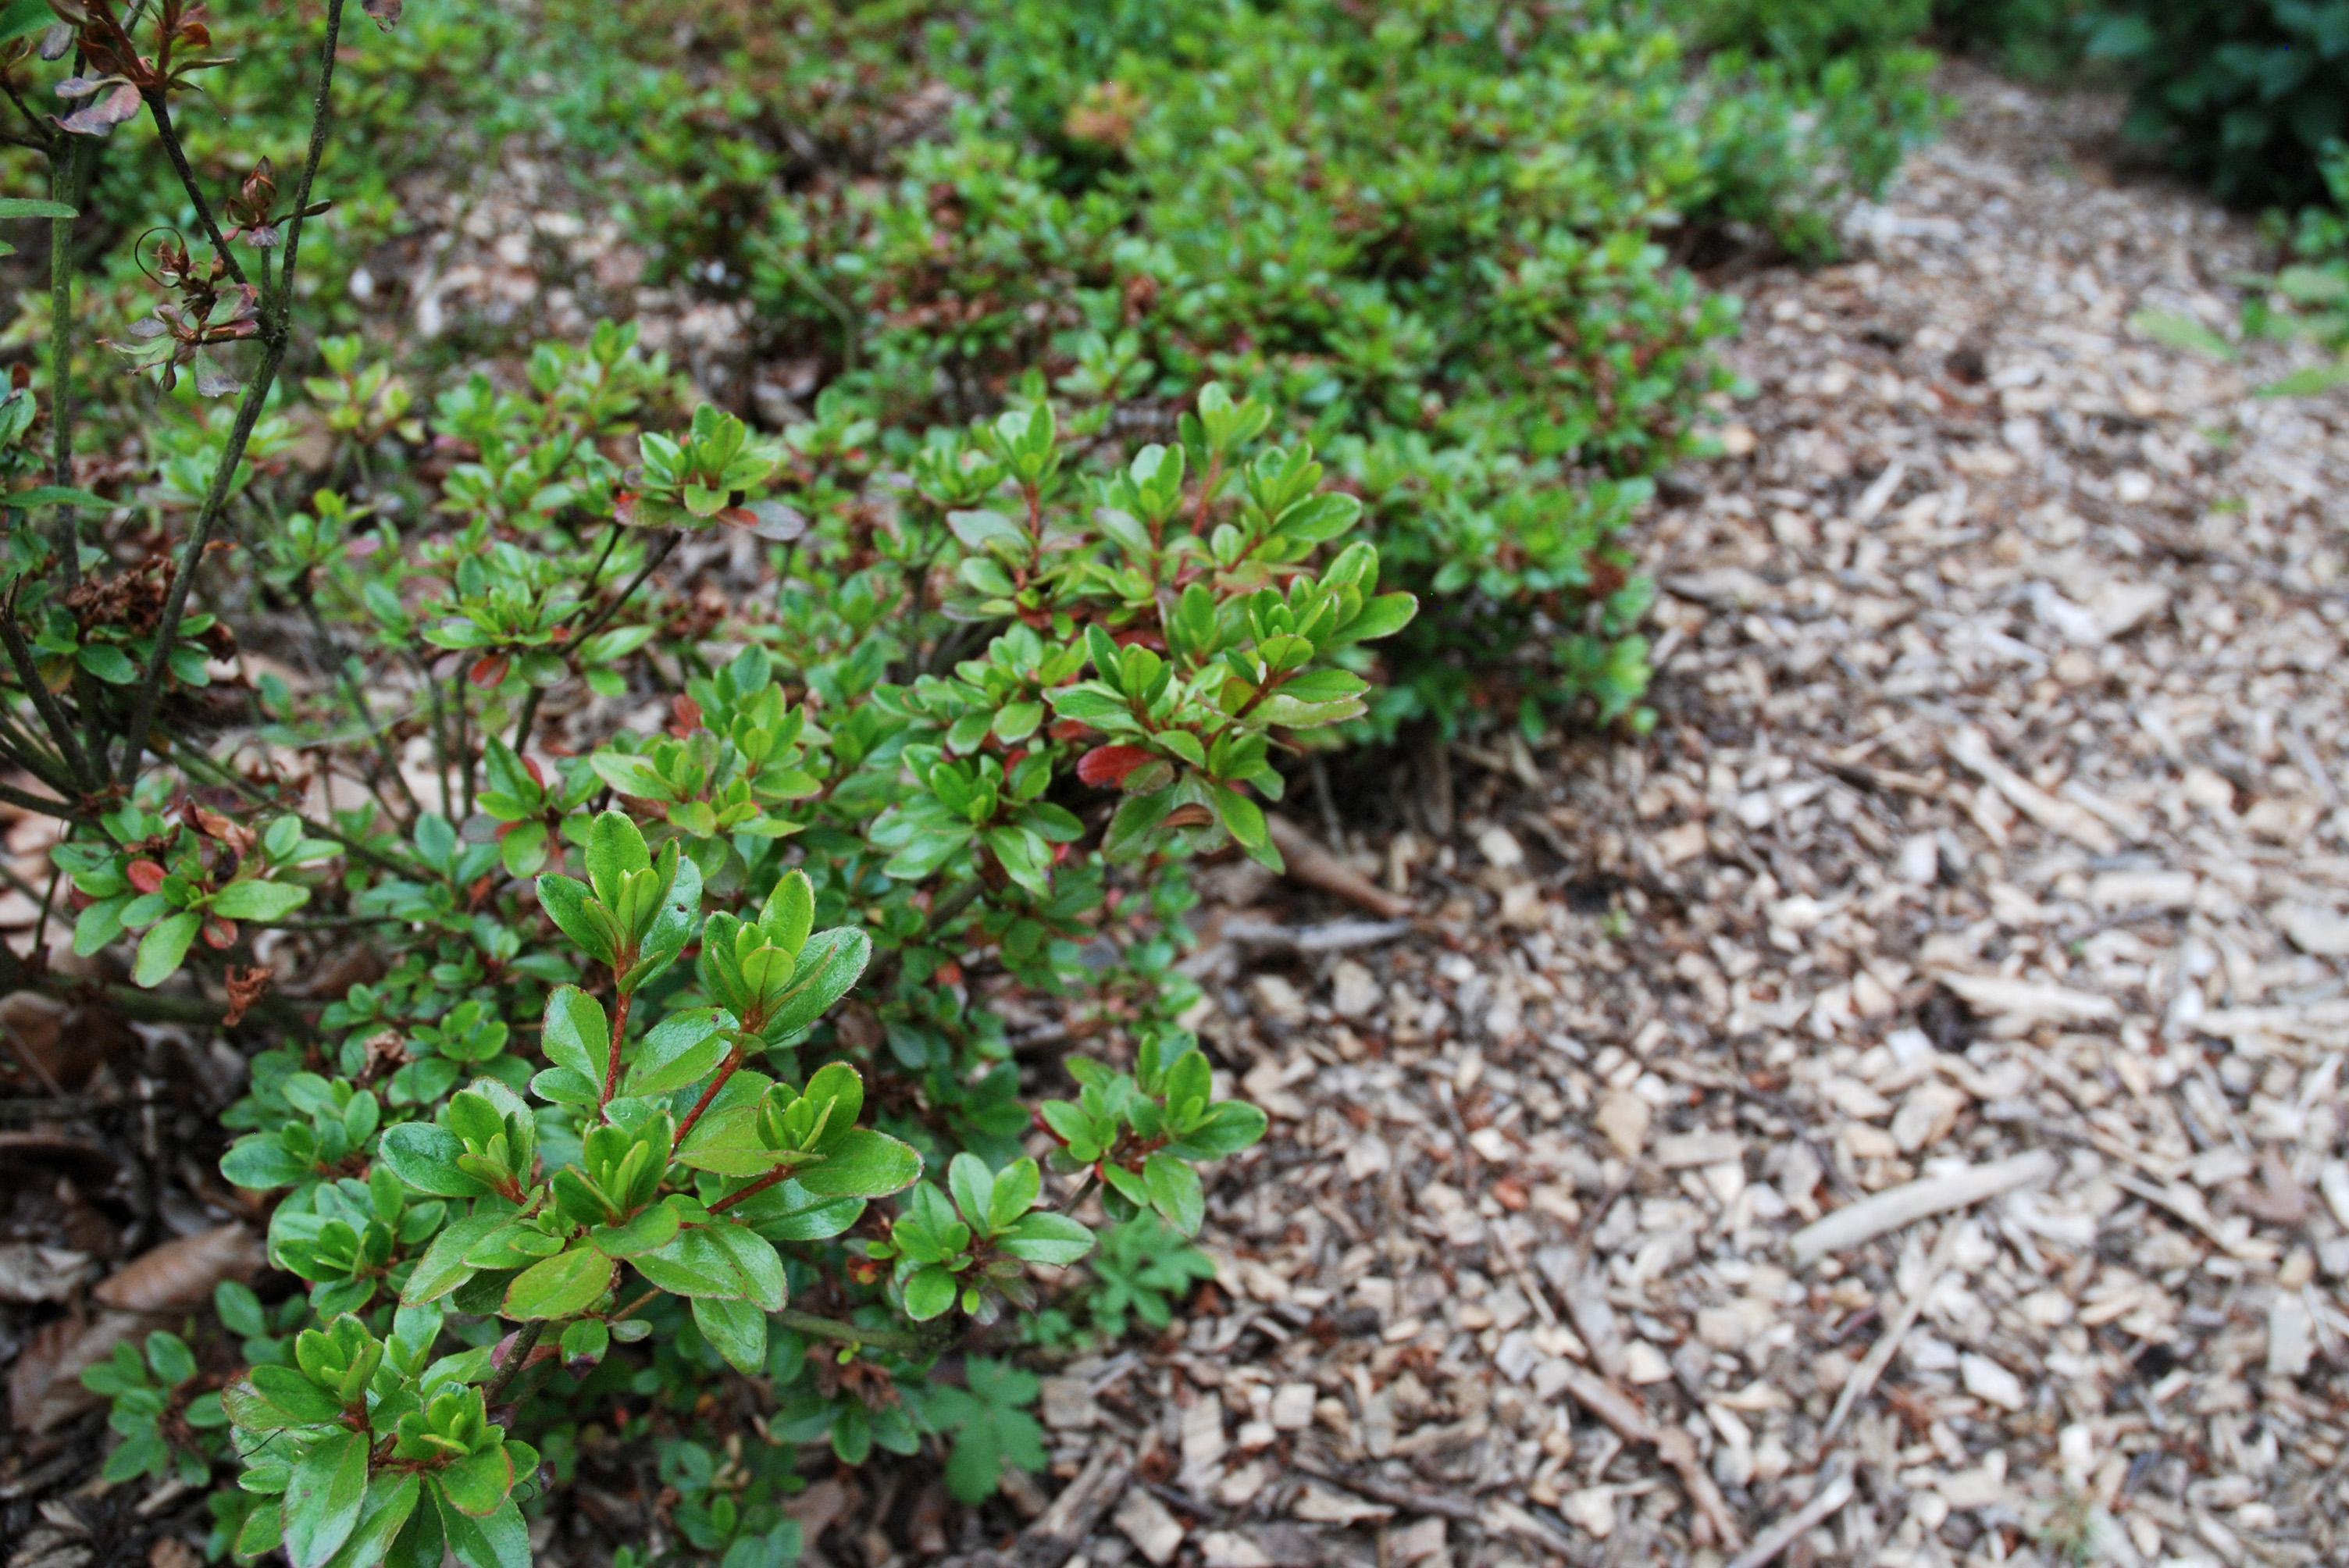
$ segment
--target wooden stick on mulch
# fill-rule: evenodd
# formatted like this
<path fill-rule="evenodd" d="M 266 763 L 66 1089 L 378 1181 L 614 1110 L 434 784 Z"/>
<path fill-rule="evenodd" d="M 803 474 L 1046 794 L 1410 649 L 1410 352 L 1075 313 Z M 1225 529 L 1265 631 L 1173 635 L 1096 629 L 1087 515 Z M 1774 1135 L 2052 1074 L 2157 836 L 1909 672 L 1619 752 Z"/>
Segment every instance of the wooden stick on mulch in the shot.
<path fill-rule="evenodd" d="M 2044 1150 L 2033 1150 L 2009 1158 L 1982 1163 L 1952 1174 L 1923 1177 L 1839 1208 L 1795 1233 L 1788 1245 L 1795 1266 L 1805 1267 L 1831 1253 L 1840 1253 L 1935 1214 L 1965 1208 L 2021 1187 L 2051 1180 L 2061 1166 L 2055 1155 Z"/>
<path fill-rule="evenodd" d="M 1733 1548 L 1744 1539 L 1734 1513 L 1697 1452 L 1693 1440 L 1682 1429 L 1655 1421 L 1635 1399 L 1607 1380 L 1569 1363 L 1558 1363 L 1567 1372 L 1567 1391 L 1624 1439 L 1652 1447 L 1678 1475 L 1698 1514 L 1711 1528 L 1720 1544 Z"/>
<path fill-rule="evenodd" d="M 1346 900 L 1387 920 L 1402 919 L 1413 912 L 1413 901 L 1378 886 L 1324 848 L 1295 824 L 1278 815 L 1268 814 L 1268 830 L 1274 845 L 1287 863 L 1288 874 L 1298 882 Z"/>
<path fill-rule="evenodd" d="M 1849 1465 L 1841 1463 L 1807 1503 L 1768 1529 L 1728 1564 L 1728 1568 L 1764 1568 L 1814 1528 L 1845 1506 L 1856 1492 L 1856 1482 Z"/>
<path fill-rule="evenodd" d="M 1840 1391 L 1818 1440 L 1822 1449 L 1831 1441 L 1857 1404 L 1872 1389 L 1943 1277 L 1964 1222 L 1953 1220 L 1946 1223 L 1929 1257 L 1921 1284 L 1904 1304 Z"/>

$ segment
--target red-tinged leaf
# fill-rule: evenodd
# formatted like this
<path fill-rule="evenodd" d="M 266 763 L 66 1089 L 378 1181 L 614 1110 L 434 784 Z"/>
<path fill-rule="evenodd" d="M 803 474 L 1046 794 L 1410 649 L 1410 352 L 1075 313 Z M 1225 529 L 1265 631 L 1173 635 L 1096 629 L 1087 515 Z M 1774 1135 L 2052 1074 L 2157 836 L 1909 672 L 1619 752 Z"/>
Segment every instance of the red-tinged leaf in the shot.
<path fill-rule="evenodd" d="M 388 31 L 400 21 L 405 0 L 363 0 L 363 9 L 384 31 Z"/>
<path fill-rule="evenodd" d="M 535 783 L 543 789 L 546 787 L 547 781 L 546 777 L 540 764 L 533 758 L 525 756 L 522 759 L 523 764 Z"/>
<path fill-rule="evenodd" d="M 142 104 L 138 88 L 125 83 L 94 99 L 85 107 L 58 122 L 68 133 L 103 138 L 109 136 L 114 126 L 130 119 L 139 113 Z"/>
<path fill-rule="evenodd" d="M 1161 826 L 1167 829 L 1182 829 L 1207 826 L 1215 820 L 1214 815 L 1206 806 L 1195 802 L 1175 807 L 1164 820 Z"/>
<path fill-rule="evenodd" d="M 470 669 L 468 678 L 473 686 L 482 688 L 493 688 L 502 682 L 511 665 L 511 658 L 502 653 L 485 655 L 475 661 Z"/>
<path fill-rule="evenodd" d="M 127 878 L 140 893 L 153 893 L 160 890 L 166 877 L 165 870 L 156 861 L 142 859 L 132 862 L 128 868 Z"/>
<path fill-rule="evenodd" d="M 689 696 L 679 695 L 672 698 L 673 721 L 669 728 L 669 734 L 679 738 L 687 738 L 703 727 L 704 716 L 700 706 Z"/>
<path fill-rule="evenodd" d="M 731 527 L 746 529 L 757 529 L 761 521 L 758 514 L 743 507 L 731 507 L 719 511 L 715 521 Z"/>
<path fill-rule="evenodd" d="M 215 950 L 225 950 L 233 945 L 237 938 L 238 927 L 233 921 L 217 915 L 207 917 L 202 929 L 202 937 L 208 945 Z"/>
<path fill-rule="evenodd" d="M 1154 754 L 1143 748 L 1122 745 L 1109 745 L 1096 748 L 1085 754 L 1078 762 L 1077 772 L 1081 782 L 1098 787 L 1114 787 L 1123 783 L 1127 776 L 1154 760 Z"/>
<path fill-rule="evenodd" d="M 1081 738 L 1092 732 L 1092 727 L 1077 720 L 1062 719 L 1056 721 L 1049 727 L 1046 732 L 1048 738 L 1054 740 L 1066 741 Z"/>

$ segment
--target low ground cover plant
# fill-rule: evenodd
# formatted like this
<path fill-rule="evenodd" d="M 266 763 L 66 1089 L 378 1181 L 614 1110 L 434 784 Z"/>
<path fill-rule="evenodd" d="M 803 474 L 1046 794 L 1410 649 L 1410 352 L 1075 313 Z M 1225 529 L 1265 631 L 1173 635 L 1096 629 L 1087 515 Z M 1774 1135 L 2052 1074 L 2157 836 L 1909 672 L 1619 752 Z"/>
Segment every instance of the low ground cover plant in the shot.
<path fill-rule="evenodd" d="M 0 8 L 16 135 L 1 208 L 20 299 L 0 424 L 0 799 L 52 825 L 43 928 L 0 981 L 232 1038 L 250 1066 L 216 1167 L 266 1218 L 271 1277 L 91 1370 L 119 1437 L 105 1475 L 212 1481 L 210 1554 L 313 1567 L 529 1562 L 527 1508 L 588 1476 L 641 1494 L 647 1523 L 615 1562 L 789 1563 L 802 1545 L 782 1507 L 808 1463 L 930 1453 L 966 1501 L 1044 1459 L 1027 1358 L 1165 1326 L 1204 1276 L 1208 1171 L 1267 1130 L 1186 1028 L 1187 863 L 1205 854 L 1280 861 L 1267 815 L 1312 748 L 1485 716 L 1640 723 L 1648 589 L 1624 534 L 1661 468 L 1694 448 L 1733 309 L 1688 264 L 1732 232 L 1814 249 L 1837 193 L 1878 179 L 1920 113 L 1912 66 L 1698 53 L 1643 8 L 1576 20 L 1502 7 L 1104 6 L 1084 25 L 1031 5 L 764 12 L 714 3 L 545 9 L 593 67 L 550 84 L 533 32 L 484 5 L 335 1 L 217 19 L 181 1 L 47 0 Z M 482 149 L 555 129 L 613 179 L 656 265 L 750 302 L 752 356 L 816 364 L 788 416 L 756 419 L 706 396 L 625 321 L 473 363 L 460 344 L 419 352 L 367 312 L 367 273 L 400 245 L 419 136 L 461 125 Z M 642 121 L 585 113 L 590 88 L 646 107 Z"/>
<path fill-rule="evenodd" d="M 1310 440 L 1367 507 L 1366 527 L 1399 585 L 1447 603 L 1404 634 L 1365 729 L 1556 717 L 1643 724 L 1649 586 L 1626 533 L 1662 470 L 1702 444 L 1702 404 L 1729 387 L 1708 350 L 1735 325 L 1734 301 L 1698 286 L 1688 265 L 1728 240 L 1826 254 L 1838 202 L 1878 185 L 1931 117 L 1923 54 L 1889 34 L 1787 56 L 1640 4 L 1561 11 L 1487 5 L 1237 5 L 1219 0 L 1090 7 L 1081 22 L 1026 0 L 858 13 L 811 8 L 781 30 L 750 26 L 735 5 L 623 5 L 582 28 L 671 24 L 635 93 L 644 113 L 624 150 L 631 227 L 661 275 L 744 306 L 747 356 L 794 364 L 885 429 L 984 413 L 1045 383 L 1086 434 L 1164 422 L 1204 379 L 1278 409 L 1286 438 Z"/>

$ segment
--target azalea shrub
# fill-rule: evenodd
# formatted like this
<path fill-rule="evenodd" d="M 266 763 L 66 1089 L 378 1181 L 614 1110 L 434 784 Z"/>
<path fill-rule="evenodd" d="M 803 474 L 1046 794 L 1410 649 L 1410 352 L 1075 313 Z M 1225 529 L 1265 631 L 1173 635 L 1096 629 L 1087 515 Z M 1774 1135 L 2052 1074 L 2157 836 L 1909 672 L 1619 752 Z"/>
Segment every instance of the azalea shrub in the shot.
<path fill-rule="evenodd" d="M 1200 1170 L 1264 1133 L 1179 1020 L 1196 994 L 1176 971 L 1188 857 L 1228 845 L 1277 867 L 1264 808 L 1282 793 L 1281 755 L 1366 713 L 1377 645 L 1414 617 L 1360 535 L 1364 510 L 1266 403 L 1208 382 L 1164 439 L 1113 448 L 1093 422 L 1073 442 L 1041 389 L 976 425 L 886 433 L 843 398 L 778 434 L 688 399 L 627 326 L 535 351 L 514 383 L 471 374 L 427 397 L 353 339 L 326 338 L 290 378 L 301 225 L 317 214 L 343 7 L 316 35 L 315 133 L 291 192 L 250 177 L 218 221 L 197 178 L 183 191 L 205 242 L 166 239 L 122 366 L 163 400 L 139 449 L 90 490 L 57 387 L 86 342 L 70 310 L 85 142 L 147 130 L 173 150 L 170 106 L 208 36 L 194 12 L 124 13 L 67 5 L 37 51 L 109 66 L 48 135 L 56 193 L 10 209 L 48 222 L 59 276 L 51 375 L 7 399 L 7 522 L 10 799 L 52 820 L 78 974 L 13 960 L 13 984 L 71 987 L 112 972 L 111 1003 L 134 1016 L 207 1021 L 257 1047 L 220 1173 L 268 1205 L 268 1259 L 301 1288 L 280 1310 L 224 1284 L 204 1354 L 167 1332 L 90 1372 L 123 1437 L 109 1475 L 234 1476 L 214 1500 L 214 1552 L 314 1567 L 529 1561 L 524 1502 L 648 1442 L 678 1497 L 627 1549 L 637 1559 L 789 1560 L 796 1529 L 779 1510 L 810 1447 L 848 1461 L 936 1444 L 955 1491 L 983 1498 L 1007 1464 L 1040 1465 L 1032 1375 L 965 1347 L 1094 1252 L 1096 1223 L 1198 1233 L 1208 1207 Z M 373 972 L 322 997 L 285 982 L 357 932 Z M 1022 1075 L 1022 1031 L 1076 1043 L 1058 1068 Z M 714 1467 L 753 1421 L 764 1459 Z M 296 417 L 326 443 L 305 462 L 288 452 Z"/>
<path fill-rule="evenodd" d="M 550 354 L 527 395 L 461 384 L 440 397 L 434 439 L 471 427 L 486 462 L 450 468 L 435 503 L 353 538 L 353 506 L 322 492 L 262 582 L 307 609 L 363 673 L 306 691 L 260 682 L 261 728 L 140 776 L 140 798 L 56 851 L 87 897 L 77 946 L 95 955 L 136 941 L 135 982 L 160 986 L 207 944 L 233 962 L 258 932 L 323 905 L 398 934 L 389 965 L 257 1056 L 222 1173 L 273 1198 L 270 1257 L 306 1284 L 311 1321 L 220 1393 L 243 1468 L 219 1532 L 240 1557 L 281 1548 L 294 1563 L 527 1560 L 517 1489 L 695 1418 L 710 1371 L 731 1367 L 780 1446 L 826 1445 L 843 1460 L 945 1440 L 956 1490 L 976 1499 L 1036 1449 L 989 1437 L 1009 1414 L 932 1373 L 941 1358 L 1094 1249 L 1083 1206 L 1195 1234 L 1206 1216 L 1199 1168 L 1260 1138 L 1263 1114 L 1229 1098 L 1178 1016 L 1195 994 L 1173 971 L 1187 856 L 1226 843 L 1277 866 L 1263 807 L 1282 793 L 1278 750 L 1364 713 L 1371 645 L 1411 622 L 1412 596 L 1381 589 L 1358 499 L 1330 490 L 1309 449 L 1267 443 L 1271 410 L 1208 387 L 1172 442 L 1079 472 L 1044 402 L 905 450 L 903 511 L 803 510 L 828 459 L 814 430 L 769 440 L 705 407 L 674 433 L 633 429 L 616 387 L 659 378 L 617 332 L 584 354 Z M 279 746 L 297 736 L 398 727 L 379 692 L 419 641 L 436 744 L 420 780 L 363 744 L 372 797 L 306 824 Z M 1023 1088 L 1013 1032 L 1042 1003 L 1063 1035 L 1132 1047 L 1123 1062 L 1074 1056 L 1062 1099 Z M 687 553 L 723 559 L 764 554 L 771 591 L 730 611 L 697 610 Z M 784 1554 L 791 1531 L 771 1488 L 703 1521 L 727 1552 Z M 590 1437 L 578 1416 L 624 1391 L 645 1404 L 635 1426 Z M 227 789 L 241 811 L 168 802 L 192 783 Z M 552 741 L 545 704 L 566 704 L 567 733 L 601 732 L 591 749 Z"/>
<path fill-rule="evenodd" d="M 269 1272 L 88 1370 L 117 1435 L 100 1480 L 211 1483 L 209 1554 L 316 1568 L 521 1568 L 539 1530 L 595 1531 L 616 1563 L 788 1563 L 803 1545 L 783 1505 L 821 1468 L 897 1456 L 973 1503 L 1043 1461 L 1036 1361 L 1170 1325 L 1211 1264 L 1213 1171 L 1266 1133 L 1194 1023 L 1186 867 L 1204 855 L 1282 865 L 1270 812 L 1310 751 L 1419 726 L 1644 722 L 1646 583 L 1630 539 L 1661 470 L 1696 449 L 1735 304 L 1698 282 L 1702 256 L 1738 242 L 1810 252 L 1920 121 L 1902 77 L 1706 52 L 1647 8 L 1233 4 L 754 8 L 720 0 L 549 7 L 544 35 L 482 0 L 331 0 L 214 16 L 181 0 L 47 0 L 0 6 L 0 51 L 21 133 L 0 160 L 16 312 L 0 432 L 0 801 L 45 827 L 46 911 L 28 953 L 0 946 L 0 982 L 226 1042 L 248 1071 L 221 1116 L 217 1173 L 265 1234 Z M 650 348 L 645 323 L 421 346 L 369 302 L 415 237 L 406 201 L 442 136 L 487 157 L 558 139 L 607 191 L 655 280 L 741 305 L 747 362 L 801 367 L 780 399 Z M 588 1483 L 637 1510 L 625 1528 L 545 1501 Z"/>
<path fill-rule="evenodd" d="M 874 7 L 746 7 L 727 0 L 638 0 L 560 9 L 581 37 L 623 40 L 634 68 L 595 81 L 627 105 L 610 151 L 626 168 L 620 217 L 660 282 L 739 309 L 750 380 L 785 366 L 812 390 L 853 400 L 885 429 L 968 418 L 1008 405 L 1038 370 L 1071 416 L 1162 428 L 1204 380 L 1259 398 L 1368 505 L 1365 525 L 1401 587 L 1444 601 L 1401 638 L 1360 734 L 1509 722 L 1641 727 L 1649 673 L 1636 527 L 1661 472 L 1704 448 L 1704 407 L 1733 389 L 1712 351 L 1736 325 L 1735 301 L 1701 286 L 1692 267 L 1742 250 L 1828 254 L 1843 204 L 1877 188 L 1934 116 L 1925 55 L 1879 26 L 1804 34 L 1801 51 L 1707 5 L 1526 7 L 1490 3 L 1123 0 L 1082 9 L 1023 0 Z"/>

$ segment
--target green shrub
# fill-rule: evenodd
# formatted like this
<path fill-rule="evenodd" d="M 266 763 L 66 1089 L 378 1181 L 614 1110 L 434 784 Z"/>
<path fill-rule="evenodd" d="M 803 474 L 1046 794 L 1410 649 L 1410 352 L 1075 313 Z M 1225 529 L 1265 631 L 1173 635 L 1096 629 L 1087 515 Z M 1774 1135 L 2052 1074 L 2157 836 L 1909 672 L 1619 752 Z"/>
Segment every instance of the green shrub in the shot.
<path fill-rule="evenodd" d="M 209 1474 L 225 1421 L 243 1473 L 217 1512 L 219 1545 L 312 1565 L 526 1559 L 517 1490 L 652 1433 L 688 1540 L 731 1563 L 789 1555 L 790 1452 L 822 1442 L 845 1461 L 941 1438 L 956 1491 L 983 1497 L 1005 1463 L 1039 1463 L 1029 1376 L 973 1357 L 955 1385 L 933 1376 L 941 1357 L 1093 1247 L 1079 1202 L 1194 1233 L 1206 1218 L 1198 1165 L 1256 1141 L 1263 1114 L 1217 1095 L 1208 1060 L 1174 1021 L 1196 994 L 1174 973 L 1186 855 L 1229 842 L 1277 867 L 1261 803 L 1282 793 L 1274 750 L 1365 713 L 1367 648 L 1413 619 L 1308 448 L 1268 441 L 1274 410 L 1210 383 L 1160 444 L 1068 443 L 1050 403 L 1023 398 L 974 428 L 880 434 L 842 393 L 778 439 L 707 406 L 676 421 L 674 377 L 620 327 L 531 355 L 519 386 L 458 380 L 422 416 L 404 380 L 351 340 L 329 340 L 302 387 L 328 451 L 297 472 L 277 372 L 288 361 L 315 150 L 285 207 L 248 186 L 221 246 L 165 242 L 154 320 L 117 374 L 151 376 L 165 400 L 144 422 L 109 412 L 139 456 L 109 465 L 111 496 L 70 485 L 78 433 L 44 387 L 5 401 L 8 710 L 0 752 L 36 787 L 10 796 L 65 827 L 54 861 L 78 898 L 77 953 L 127 960 L 134 1014 L 221 1017 L 182 975 L 224 991 L 228 1020 L 266 1024 L 222 1174 L 270 1195 L 269 1256 L 307 1286 L 302 1318 L 271 1336 L 242 1297 L 221 1305 L 250 1368 L 222 1385 L 170 1334 L 92 1372 L 124 1439 L 109 1473 Z M 369 928 L 397 934 L 389 969 L 310 1015 L 274 991 L 259 935 Z M 168 138 L 169 46 L 194 36 L 175 6 L 134 22 L 97 3 L 75 13 L 79 43 Z M 333 680 L 309 688 L 270 675 L 239 694 L 255 721 L 220 740 L 202 709 L 233 621 L 271 638 L 289 610 Z M 1009 1008 L 1058 1000 L 1075 1030 L 1132 1041 L 1130 1067 L 1071 1060 L 1070 1099 L 1030 1099 L 1011 1059 Z M 703 1390 L 722 1367 L 751 1377 L 776 1446 L 752 1476 L 711 1491 Z M 713 618 L 662 565 L 686 537 L 747 545 L 776 591 Z M 657 726 L 574 717 L 585 748 L 542 746 L 547 701 L 665 705 Z M 290 758 L 333 748 L 367 791 L 315 817 Z M 129 113 L 47 133 L 61 191 Z M 429 707 L 429 776 L 402 767 L 398 680 Z M 73 277 L 70 203 L 19 199 L 10 215 L 47 220 L 60 276 Z M 180 536 L 179 559 L 116 570 L 150 518 Z M 214 540 L 250 554 L 238 580 L 191 594 Z M 579 1418 L 621 1389 L 647 1414 L 609 1436 Z M 72 364 L 78 313 L 54 315 L 54 366 Z M 194 178 L 181 191 L 205 233 L 217 228 Z M 335 480 L 382 466 L 363 501 Z M 339 4 L 312 59 L 337 55 Z"/>
<path fill-rule="evenodd" d="M 2224 200 L 2247 204 L 2301 203 L 2324 195 L 2321 163 L 2330 144 L 2349 133 L 2349 0 L 2115 0 L 2089 35 L 2090 56 L 2119 64 L 2135 81 L 2127 130 L 2164 148 L 2181 170 L 2209 183 Z"/>
<path fill-rule="evenodd" d="M 300 1288 L 279 1303 L 223 1285 L 212 1311 L 90 1370 L 115 1411 L 109 1478 L 238 1475 L 212 1501 L 212 1552 L 316 1565 L 526 1563 L 525 1499 L 648 1452 L 662 1486 L 659 1561 L 784 1563 L 802 1545 L 782 1509 L 809 1450 L 848 1463 L 934 1446 L 965 1500 L 1043 1459 L 1031 1373 L 982 1351 L 1061 1342 L 1163 1326 L 1207 1263 L 1203 1168 L 1263 1133 L 1185 1029 L 1188 860 L 1231 848 L 1278 867 L 1268 816 L 1294 756 L 1347 735 L 1579 707 L 1600 722 L 1640 723 L 1649 589 L 1626 539 L 1661 468 L 1692 449 L 1735 305 L 1698 285 L 1689 255 L 1727 231 L 1816 250 L 1840 195 L 1878 180 L 1922 113 L 1911 63 L 1695 56 L 1644 5 L 1570 17 L 1505 7 L 1321 3 L 940 6 L 555 5 L 545 37 L 484 0 L 267 11 L 211 26 L 183 4 L 6 8 L 8 85 L 28 105 L 0 214 L 24 229 L 19 377 L 0 401 L 0 797 L 59 823 L 54 874 L 72 900 L 76 978 L 0 949 L 0 980 L 233 1034 L 252 1066 L 218 1169 L 269 1205 L 269 1259 Z M 404 194 L 438 137 L 483 155 L 549 131 L 623 198 L 659 277 L 749 304 L 748 358 L 808 367 L 776 429 L 704 401 L 622 322 L 471 370 L 383 337 L 354 282 L 405 238 Z M 379 969 L 318 999 L 279 982 L 356 944 Z M 1052 1281 L 1093 1267 L 1048 1315 Z"/>
<path fill-rule="evenodd" d="M 2029 79 L 2045 81 L 2078 66 L 2085 47 L 2088 31 L 2102 13 L 2095 0 L 1935 0 L 1933 9 L 1934 36 L 1947 46 L 1991 59 L 2006 70 Z"/>
<path fill-rule="evenodd" d="M 1829 251 L 1838 202 L 1878 184 L 1930 114 L 1920 53 L 1887 43 L 1791 63 L 1732 50 L 1694 57 L 1655 11 L 1628 3 L 1574 16 L 1489 5 L 1248 5 L 1213 0 L 1067 8 L 1003 0 L 960 11 L 909 5 L 872 27 L 816 6 L 792 12 L 780 39 L 816 34 L 850 61 L 853 107 L 802 67 L 765 70 L 752 94 L 734 63 L 768 49 L 712 0 L 647 102 L 631 207 L 659 274 L 746 301 L 758 361 L 807 365 L 887 430 L 981 415 L 1016 395 L 1033 365 L 1089 440 L 1112 426 L 1164 427 L 1172 407 L 1210 377 L 1281 408 L 1291 437 L 1314 440 L 1371 505 L 1371 530 L 1403 587 L 1451 596 L 1454 612 L 1419 623 L 1393 653 L 1395 683 L 1371 715 L 1378 733 L 1413 720 L 1458 727 L 1481 710 L 1536 724 L 1564 707 L 1602 722 L 1638 717 L 1648 673 L 1637 626 L 1650 592 L 1623 538 L 1654 472 L 1695 449 L 1700 400 L 1727 386 L 1709 350 L 1735 323 L 1733 303 L 1698 288 L 1677 256 L 1708 231 L 1743 231 L 1806 254 Z M 939 110 L 938 77 L 960 90 Z"/>

